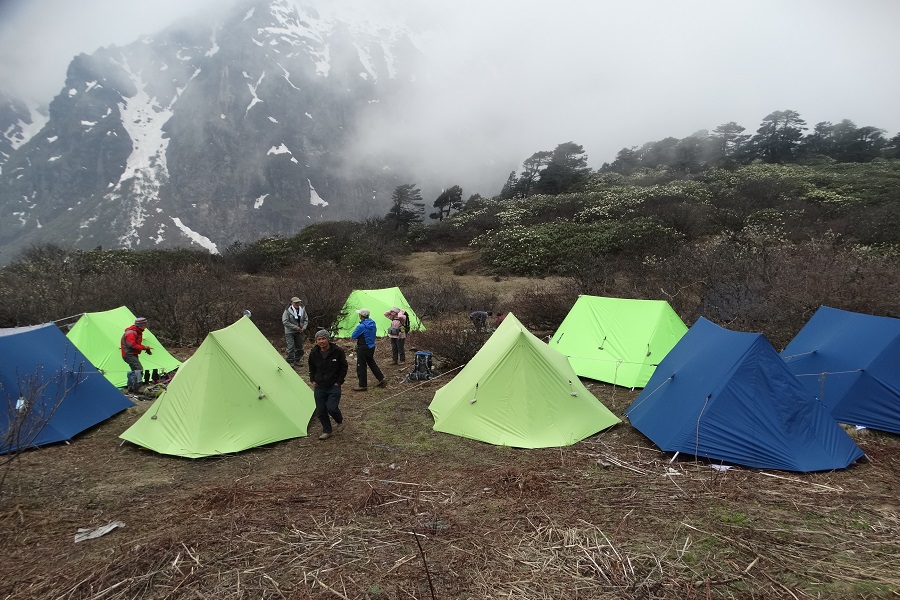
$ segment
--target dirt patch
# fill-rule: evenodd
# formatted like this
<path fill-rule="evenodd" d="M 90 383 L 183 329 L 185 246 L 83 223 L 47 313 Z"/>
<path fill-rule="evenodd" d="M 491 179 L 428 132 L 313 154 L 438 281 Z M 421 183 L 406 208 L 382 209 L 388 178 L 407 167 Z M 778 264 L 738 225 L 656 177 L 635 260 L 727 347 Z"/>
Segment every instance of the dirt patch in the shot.
<path fill-rule="evenodd" d="M 0 598 L 124 599 L 129 598 L 649 598 L 892 598 L 900 589 L 900 523 L 895 492 L 900 484 L 900 437 L 871 431 L 857 438 L 871 458 L 841 472 L 800 474 L 741 469 L 719 472 L 700 462 L 671 460 L 625 422 L 570 447 L 538 450 L 502 448 L 434 432 L 427 406 L 443 381 L 402 384 L 400 370 L 390 371 L 391 386 L 343 396 L 346 430 L 326 441 L 317 441 L 318 423 L 310 423 L 309 436 L 222 457 L 192 460 L 162 456 L 125 443 L 117 437 L 151 405 L 144 401 L 71 442 L 25 453 L 13 469 L 0 498 L 0 534 L 6 554 L 0 565 Z M 638 392 L 588 381 L 589 390 L 620 416 Z M 125 526 L 97 539 L 74 544 L 75 530 L 122 520 Z M 386 347 L 379 345 L 378 359 L 386 365 Z"/>

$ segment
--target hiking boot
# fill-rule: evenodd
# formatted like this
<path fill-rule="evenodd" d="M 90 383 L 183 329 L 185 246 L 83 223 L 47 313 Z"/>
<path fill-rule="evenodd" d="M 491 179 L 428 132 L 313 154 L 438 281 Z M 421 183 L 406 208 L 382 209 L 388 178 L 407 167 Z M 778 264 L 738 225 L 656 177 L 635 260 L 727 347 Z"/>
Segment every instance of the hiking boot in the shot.
<path fill-rule="evenodd" d="M 324 433 L 324 432 L 317 438 L 320 440 L 326 440 L 332 437 L 332 433 Z"/>
<path fill-rule="evenodd" d="M 394 360 L 393 358 L 390 364 L 395 365 L 399 364 L 398 363 L 398 360 L 395 358 Z"/>
<path fill-rule="evenodd" d="M 345 424 L 343 421 L 341 423 L 337 423 L 333 429 L 333 433 L 337 434 L 340 433 L 344 430 Z"/>
<path fill-rule="evenodd" d="M 358 392 L 367 391 L 367 386 L 361 386 L 357 387 L 354 387 L 352 391 Z"/>
<path fill-rule="evenodd" d="M 376 387 L 385 387 L 387 384 L 386 379 L 382 379 L 377 383 Z"/>

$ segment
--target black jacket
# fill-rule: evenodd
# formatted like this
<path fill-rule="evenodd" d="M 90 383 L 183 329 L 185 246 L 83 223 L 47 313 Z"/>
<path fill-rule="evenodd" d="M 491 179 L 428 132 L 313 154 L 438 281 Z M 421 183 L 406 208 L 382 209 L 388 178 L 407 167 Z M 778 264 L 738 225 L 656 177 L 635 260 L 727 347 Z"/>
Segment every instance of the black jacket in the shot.
<path fill-rule="evenodd" d="M 343 384 L 348 371 L 348 365 L 345 353 L 342 349 L 333 343 L 331 343 L 328 350 L 324 352 L 316 345 L 311 348 L 308 358 L 310 381 L 324 387 Z"/>

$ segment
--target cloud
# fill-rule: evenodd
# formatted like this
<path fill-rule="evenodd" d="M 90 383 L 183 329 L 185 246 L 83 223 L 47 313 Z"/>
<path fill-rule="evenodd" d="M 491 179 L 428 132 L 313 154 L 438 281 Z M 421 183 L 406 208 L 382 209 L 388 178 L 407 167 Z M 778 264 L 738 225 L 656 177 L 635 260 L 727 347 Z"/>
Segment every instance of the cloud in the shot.
<path fill-rule="evenodd" d="M 375 21 L 402 19 L 419 32 L 415 41 L 429 58 L 425 81 L 393 120 L 373 125 L 365 141 L 369 147 L 407 148 L 436 187 L 471 181 L 466 192 L 497 193 L 509 172 L 533 153 L 571 140 L 584 146 L 593 168 L 614 159 L 617 150 L 670 136 L 681 137 L 734 120 L 753 133 L 764 116 L 775 110 L 794 109 L 810 124 L 851 118 L 856 124 L 882 127 L 892 136 L 900 130 L 900 79 L 896 75 L 900 45 L 895 29 L 900 20 L 900 4 L 894 0 L 848 2 L 841 0 L 678 0 L 645 0 L 610 2 L 516 0 L 515 4 L 474 0 L 347 0 L 320 2 L 322 11 L 342 9 Z M 0 86 L 16 85 L 51 95 L 62 88 L 65 66 L 77 52 L 91 52 L 103 45 L 131 43 L 140 34 L 153 33 L 198 8 L 196 3 L 179 0 L 130 1 L 112 0 L 14 0 L 0 5 Z"/>
<path fill-rule="evenodd" d="M 47 101 L 64 87 L 67 66 L 78 53 L 91 54 L 100 47 L 129 44 L 142 35 L 154 34 L 181 18 L 197 14 L 206 6 L 212 6 L 212 0 L 77 0 L 4 0 L 0 5 L 0 91 L 8 90 L 21 96 Z"/>
<path fill-rule="evenodd" d="M 433 67 L 426 85 L 403 112 L 404 120 L 372 133 L 388 147 L 399 141 L 449 185 L 490 166 L 495 187 L 477 190 L 487 194 L 498 192 L 509 171 L 537 150 L 551 150 L 559 143 L 574 141 L 583 145 L 594 168 L 614 159 L 617 150 L 672 136 L 680 138 L 734 120 L 753 134 L 765 116 L 775 110 L 796 109 L 811 127 L 819 121 L 849 120 L 886 129 L 889 137 L 900 130 L 900 78 L 895 77 L 900 41 L 894 30 L 900 19 L 900 3 L 888 0 L 859 3 L 823 0 L 721 2 L 710 0 L 604 2 L 520 0 L 513 4 L 459 0 L 452 3 L 428 4 L 429 13 L 418 20 L 431 27 L 424 46 Z"/>

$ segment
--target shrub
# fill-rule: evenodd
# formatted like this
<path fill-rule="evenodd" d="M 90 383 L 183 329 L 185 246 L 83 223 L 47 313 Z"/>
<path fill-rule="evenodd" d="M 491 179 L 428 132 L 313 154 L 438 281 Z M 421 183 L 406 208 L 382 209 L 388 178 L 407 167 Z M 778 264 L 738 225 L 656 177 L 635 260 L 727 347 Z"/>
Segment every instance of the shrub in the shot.
<path fill-rule="evenodd" d="M 432 353 L 437 360 L 439 370 L 444 373 L 468 363 L 481 348 L 490 336 L 489 332 L 475 332 L 469 319 L 461 315 L 452 315 L 435 320 L 429 323 L 428 330 L 411 334 L 407 344 L 414 344 L 415 349 L 428 351 Z"/>
<path fill-rule="evenodd" d="M 510 304 L 509 309 L 523 324 L 537 334 L 552 334 L 560 325 L 577 299 L 579 292 L 573 282 L 567 281 L 549 285 L 536 285 L 521 291 L 514 296 Z"/>
<path fill-rule="evenodd" d="M 627 222 L 602 221 L 587 223 L 556 222 L 539 224 L 530 227 L 518 226 L 480 236 L 473 241 L 483 260 L 500 272 L 527 276 L 570 275 L 583 269 L 585 260 L 593 262 L 603 260 L 605 256 L 617 253 L 632 256 L 641 256 L 665 251 L 681 237 L 676 232 L 651 219 L 635 219 Z"/>
<path fill-rule="evenodd" d="M 222 328 L 235 322 L 241 315 L 242 308 L 233 283 L 233 276 L 226 269 L 197 265 L 189 265 L 164 269 L 144 276 L 133 275 L 131 284 L 123 292 L 123 303 L 131 308 L 133 312 L 153 318 L 153 332 L 164 343 L 182 345 L 198 345 L 211 330 Z"/>
<path fill-rule="evenodd" d="M 443 278 L 432 278 L 404 287 L 404 295 L 418 316 L 423 319 L 427 318 L 432 319 L 442 318 L 456 313 L 467 314 L 473 310 L 484 308 L 488 310 L 496 306 L 499 301 L 495 293 L 477 293 L 469 291 L 456 280 Z"/>
<path fill-rule="evenodd" d="M 447 219 L 416 228 L 409 233 L 413 249 L 420 251 L 442 251 L 467 247 L 473 234 L 469 230 L 460 227 L 450 219 Z"/>
<path fill-rule="evenodd" d="M 109 304 L 121 300 L 119 291 L 129 283 L 125 275 L 131 272 L 131 267 L 118 265 L 107 265 L 101 269 L 84 263 L 82 253 L 66 251 L 51 244 L 32 248 L 24 253 L 12 264 L 0 271 L 0 326 L 7 327 L 42 323 L 81 313 L 87 310 L 100 310 L 117 306 Z"/>
<path fill-rule="evenodd" d="M 331 330 L 334 324 L 343 316 L 342 310 L 348 296 L 354 288 L 351 276 L 347 270 L 333 265 L 324 266 L 314 265 L 307 262 L 300 262 L 289 269 L 284 269 L 276 275 L 262 276 L 249 276 L 241 279 L 242 307 L 252 310 L 254 323 L 269 339 L 280 340 L 285 332 L 280 318 L 294 295 L 301 298 L 309 317 L 307 336 L 310 342 L 316 330 L 324 328 Z"/>

